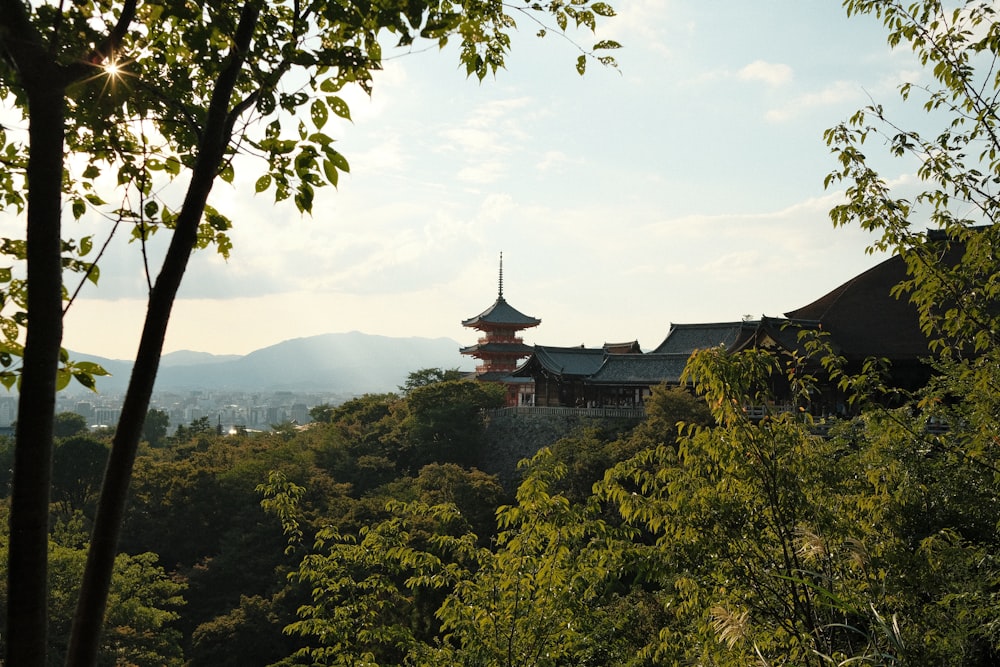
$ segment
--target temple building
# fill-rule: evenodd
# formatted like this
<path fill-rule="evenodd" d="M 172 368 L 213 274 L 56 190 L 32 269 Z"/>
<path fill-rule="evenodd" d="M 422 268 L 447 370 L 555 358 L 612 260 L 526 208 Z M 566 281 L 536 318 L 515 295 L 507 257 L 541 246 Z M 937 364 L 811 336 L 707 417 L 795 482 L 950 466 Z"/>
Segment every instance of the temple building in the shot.
<path fill-rule="evenodd" d="M 518 332 L 540 325 L 541 320 L 524 314 L 506 302 L 503 295 L 503 265 L 501 252 L 500 261 L 498 297 L 490 307 L 478 315 L 463 321 L 461 325 L 481 331 L 481 335 L 476 344 L 460 349 L 461 354 L 471 356 L 479 361 L 475 372 L 476 380 L 498 382 L 507 385 L 507 405 L 533 405 L 534 383 L 529 378 L 513 377 L 512 373 L 517 367 L 519 361 L 533 354 L 534 349 L 523 342 Z"/>
<path fill-rule="evenodd" d="M 824 375 L 818 359 L 813 358 L 799 335 L 806 330 L 824 334 L 834 350 L 844 358 L 849 372 L 859 370 L 868 358 L 886 359 L 891 363 L 890 385 L 912 391 L 927 382 L 932 371 L 923 360 L 930 355 L 929 343 L 920 326 L 917 310 L 907 298 L 896 298 L 891 289 L 907 277 L 905 262 L 898 254 L 869 269 L 810 304 L 788 312 L 783 316 L 714 323 L 672 324 L 665 340 L 647 354 L 640 351 L 637 343 L 599 348 L 560 348 L 536 345 L 533 354 L 514 373 L 515 377 L 534 380 L 536 405 L 546 407 L 641 407 L 655 385 L 679 386 L 688 358 L 697 350 L 720 346 L 733 353 L 752 348 L 770 349 L 787 358 L 800 360 L 807 372 Z M 841 414 L 846 407 L 835 382 L 820 382 L 809 408 L 818 416 Z M 787 378 L 775 377 L 775 394 L 787 394 L 789 405 L 793 399 L 779 384 Z"/>

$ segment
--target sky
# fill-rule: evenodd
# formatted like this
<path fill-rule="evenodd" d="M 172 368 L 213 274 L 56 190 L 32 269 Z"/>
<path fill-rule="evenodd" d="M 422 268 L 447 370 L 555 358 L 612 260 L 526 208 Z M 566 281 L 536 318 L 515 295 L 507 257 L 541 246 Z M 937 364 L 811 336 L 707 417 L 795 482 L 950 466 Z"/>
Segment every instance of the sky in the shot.
<path fill-rule="evenodd" d="M 260 165 L 239 166 L 234 184 L 217 183 L 210 203 L 235 220 L 229 261 L 208 250 L 195 253 L 174 309 L 165 349 L 240 355 L 291 338 L 350 331 L 391 336 L 447 337 L 468 346 L 479 336 L 460 322 L 487 309 L 497 297 L 499 255 L 503 253 L 504 295 L 509 304 L 542 322 L 523 334 L 527 344 L 590 346 L 636 340 L 647 350 L 661 343 L 672 323 L 734 321 L 746 316 L 775 315 L 806 305 L 882 259 L 864 252 L 872 238 L 857 228 L 834 229 L 827 213 L 844 193 L 824 187 L 824 178 L 836 165 L 822 133 L 873 100 L 895 103 L 899 83 L 926 78 L 907 51 L 889 51 L 881 24 L 872 17 L 847 18 L 838 0 L 677 0 L 618 0 L 618 16 L 601 23 L 596 38 L 619 40 L 618 70 L 592 64 L 583 78 L 575 72 L 576 47 L 552 33 L 542 40 L 524 19 L 504 70 L 482 82 L 466 78 L 453 48 L 425 50 L 387 60 L 370 99 L 358 92 L 347 95 L 354 121 L 327 126 L 352 166 L 337 187 L 318 191 L 311 217 L 253 191 Z M 115 237 L 103 262 L 99 287 L 85 288 L 68 313 L 64 343 L 70 350 L 119 359 L 133 358 L 145 308 L 145 281 L 138 247 Z M 900 165 L 888 165 L 887 180 L 907 178 Z M 583 45 L 594 42 L 586 33 L 572 36 Z"/>

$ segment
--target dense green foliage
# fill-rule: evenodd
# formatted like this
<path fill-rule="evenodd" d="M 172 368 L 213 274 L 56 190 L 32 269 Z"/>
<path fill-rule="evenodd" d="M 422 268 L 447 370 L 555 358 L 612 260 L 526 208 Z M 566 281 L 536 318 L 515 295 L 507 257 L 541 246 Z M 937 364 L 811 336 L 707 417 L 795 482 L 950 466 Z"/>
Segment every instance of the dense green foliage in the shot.
<path fill-rule="evenodd" d="M 846 1 L 849 13 L 874 14 L 886 22 L 891 43 L 909 45 L 931 70 L 938 89 L 903 86 L 904 98 L 923 91 L 930 122 L 944 118 L 945 127 L 928 135 L 897 127 L 882 107 L 865 109 L 826 135 L 839 163 L 828 183 L 847 183 L 846 200 L 831 213 L 836 224 L 857 223 L 878 233 L 876 246 L 902 254 L 911 273 L 896 293 L 911 300 L 933 345 L 933 379 L 911 394 L 893 388 L 891 366 L 878 358 L 853 369 L 819 338 L 809 342 L 813 365 L 772 350 L 701 350 L 692 356 L 685 372 L 686 389 L 656 388 L 646 404 L 647 419 L 624 434 L 590 428 L 571 433 L 525 462 L 518 489 L 506 489 L 476 467 L 484 443 L 481 411 L 503 401 L 499 387 L 455 380 L 435 368 L 413 373 L 402 394 L 369 395 L 315 410 L 316 423 L 303 430 L 283 425 L 271 434 L 223 436 L 200 420 L 166 438 L 154 428 L 137 462 L 106 627 L 100 642 L 100 664 L 513 666 L 642 665 L 993 665 L 1000 662 L 1000 361 L 996 338 L 1000 325 L 1000 209 L 993 190 L 1000 177 L 996 59 L 1000 37 L 992 3 L 969 2 L 953 13 L 937 2 Z M 65 417 L 66 435 L 56 447 L 49 577 L 53 661 L 61 656 L 92 509 L 95 473 L 107 444 L 78 432 L 78 420 Z M 894 196 L 861 147 L 884 132 L 891 155 L 915 157 L 921 193 Z M 819 388 L 838 391 L 854 413 L 835 424 L 816 424 L 808 411 L 769 410 L 787 389 L 804 409 Z"/>

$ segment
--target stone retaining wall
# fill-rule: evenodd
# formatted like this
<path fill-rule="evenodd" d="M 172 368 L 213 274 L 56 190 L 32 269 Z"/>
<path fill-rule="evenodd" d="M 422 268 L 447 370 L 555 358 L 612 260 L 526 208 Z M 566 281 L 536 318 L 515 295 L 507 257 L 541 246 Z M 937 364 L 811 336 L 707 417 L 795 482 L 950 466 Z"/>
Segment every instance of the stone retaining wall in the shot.
<path fill-rule="evenodd" d="M 486 445 L 480 457 L 479 468 L 485 472 L 497 475 L 506 489 L 515 491 L 522 472 L 517 466 L 519 461 L 531 457 L 544 447 L 550 446 L 562 438 L 582 428 L 595 426 L 605 428 L 625 429 L 638 423 L 643 417 L 642 410 L 617 411 L 613 414 L 606 411 L 568 408 L 515 408 L 495 411 L 485 415 L 486 425 Z"/>

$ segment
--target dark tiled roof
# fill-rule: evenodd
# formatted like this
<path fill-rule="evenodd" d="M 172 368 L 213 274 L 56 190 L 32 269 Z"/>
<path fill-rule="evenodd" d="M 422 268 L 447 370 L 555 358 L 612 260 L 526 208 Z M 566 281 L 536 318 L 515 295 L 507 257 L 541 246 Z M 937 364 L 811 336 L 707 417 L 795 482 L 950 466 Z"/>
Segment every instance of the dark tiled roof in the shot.
<path fill-rule="evenodd" d="M 817 330 L 822 328 L 819 322 L 811 320 L 791 320 L 783 318 L 763 317 L 753 330 L 745 330 L 743 337 L 729 349 L 734 352 L 749 348 L 776 346 L 786 351 L 806 355 L 807 351 L 804 341 L 800 338 L 800 332 L 808 330 Z M 837 342 L 831 341 L 835 347 Z"/>
<path fill-rule="evenodd" d="M 524 314 L 510 306 L 501 295 L 492 306 L 478 315 L 463 321 L 463 326 L 479 328 L 483 325 L 507 325 L 525 328 L 537 326 L 542 320 Z"/>
<path fill-rule="evenodd" d="M 829 332 L 846 358 L 858 359 L 871 356 L 886 357 L 893 359 L 913 359 L 926 356 L 929 351 L 927 339 L 920 330 L 918 314 L 915 307 L 904 297 L 897 300 L 889 290 L 907 278 L 905 261 L 897 255 L 858 275 L 812 303 L 786 313 L 789 318 L 819 321 L 822 329 Z"/>
<path fill-rule="evenodd" d="M 531 355 L 534 349 L 532 346 L 521 343 L 505 343 L 489 342 L 460 348 L 460 354 L 471 355 L 478 353 L 495 354 L 514 354 L 524 357 Z"/>
<path fill-rule="evenodd" d="M 652 353 L 661 354 L 689 354 L 696 350 L 716 347 L 722 345 L 731 350 L 740 341 L 757 328 L 758 321 L 740 321 L 736 322 L 693 324 L 672 324 L 666 338 Z"/>
<path fill-rule="evenodd" d="M 605 357 L 605 351 L 601 349 L 578 347 L 556 347 L 535 345 L 533 355 L 514 373 L 518 375 L 531 375 L 533 371 L 538 370 L 554 376 L 568 376 L 587 377 L 599 369 Z"/>
<path fill-rule="evenodd" d="M 637 339 L 636 341 L 617 343 L 604 343 L 603 348 L 607 353 L 612 354 L 642 353 L 642 351 Z"/>
<path fill-rule="evenodd" d="M 650 353 L 646 354 L 611 354 L 606 356 L 600 369 L 588 379 L 593 384 L 627 385 L 631 384 L 647 386 L 655 385 L 665 382 L 677 384 L 690 355 L 682 353 L 663 354 Z"/>
<path fill-rule="evenodd" d="M 472 374 L 471 379 L 487 382 L 501 382 L 505 384 L 524 384 L 532 382 L 531 378 L 513 377 L 509 371 L 489 371 L 489 372 L 478 374 Z"/>

